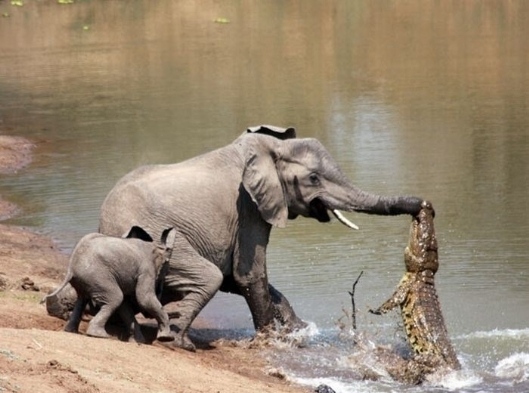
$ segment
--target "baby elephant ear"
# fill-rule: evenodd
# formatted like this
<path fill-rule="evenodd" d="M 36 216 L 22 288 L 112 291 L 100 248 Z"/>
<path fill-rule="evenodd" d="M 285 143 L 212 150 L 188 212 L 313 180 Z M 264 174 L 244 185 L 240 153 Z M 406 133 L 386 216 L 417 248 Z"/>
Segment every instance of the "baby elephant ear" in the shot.
<path fill-rule="evenodd" d="M 288 211 L 286 199 L 283 190 L 272 155 L 260 149 L 249 154 L 243 174 L 243 186 L 256 204 L 263 219 L 270 224 L 281 228 L 285 227 L 288 217 Z"/>
<path fill-rule="evenodd" d="M 292 139 L 296 138 L 296 130 L 292 127 L 284 128 L 271 125 L 261 125 L 257 126 L 247 128 L 247 133 L 258 133 L 267 135 L 275 137 L 282 140 Z"/>

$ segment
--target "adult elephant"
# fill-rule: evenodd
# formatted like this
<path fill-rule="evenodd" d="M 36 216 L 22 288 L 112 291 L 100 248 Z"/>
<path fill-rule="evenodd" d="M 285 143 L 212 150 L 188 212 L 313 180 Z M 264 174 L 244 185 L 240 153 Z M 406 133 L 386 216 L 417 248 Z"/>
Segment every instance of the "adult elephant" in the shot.
<path fill-rule="evenodd" d="M 284 129 L 272 126 L 259 126 L 250 129 L 229 145 L 177 164 L 143 166 L 124 176 L 109 193 L 102 205 L 100 219 L 100 233 L 118 236 L 134 226 L 142 227 L 154 238 L 160 238 L 164 229 L 172 226 L 178 230 L 163 290 L 162 304 L 177 301 L 177 318 L 172 320 L 177 332 L 174 345 L 193 351 L 194 347 L 187 334 L 191 322 L 219 289 L 243 295 L 250 309 L 256 330 L 264 330 L 273 326 L 275 320 L 284 326 L 296 327 L 303 325 L 284 296 L 267 282 L 266 251 L 272 226 L 285 227 L 287 220 L 301 216 L 314 218 L 321 222 L 330 221 L 328 211 L 355 211 L 380 215 L 415 214 L 419 212 L 422 199 L 414 197 L 384 197 L 367 193 L 355 187 L 346 177 L 322 144 L 315 139 L 297 139 L 293 128 Z"/>

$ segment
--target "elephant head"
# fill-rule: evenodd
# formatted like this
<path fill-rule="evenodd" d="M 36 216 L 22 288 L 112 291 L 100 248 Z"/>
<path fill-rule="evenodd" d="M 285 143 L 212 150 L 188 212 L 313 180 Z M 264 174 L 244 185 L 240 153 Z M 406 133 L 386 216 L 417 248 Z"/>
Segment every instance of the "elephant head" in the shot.
<path fill-rule="evenodd" d="M 277 136 L 269 132 L 259 138 L 248 151 L 245 169 L 243 176 L 243 185 L 257 205 L 262 216 L 269 224 L 284 228 L 287 219 L 295 219 L 298 215 L 314 218 L 321 222 L 330 221 L 329 211 L 333 212 L 343 223 L 350 226 L 355 225 L 344 220 L 339 211 L 353 211 L 380 215 L 417 214 L 421 208 L 422 199 L 410 196 L 401 196 L 387 197 L 368 193 L 358 188 L 351 183 L 325 148 L 318 140 L 312 138 L 296 139 L 294 130 L 290 128 L 278 133 L 281 129 L 275 129 Z M 271 130 L 268 125 L 265 130 Z M 282 140 L 277 139 L 280 134 Z"/>

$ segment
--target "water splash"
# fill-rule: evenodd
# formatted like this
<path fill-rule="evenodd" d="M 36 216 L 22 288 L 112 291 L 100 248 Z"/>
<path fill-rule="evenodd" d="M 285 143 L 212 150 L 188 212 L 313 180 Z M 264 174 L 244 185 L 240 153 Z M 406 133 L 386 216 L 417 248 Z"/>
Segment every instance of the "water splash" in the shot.
<path fill-rule="evenodd" d="M 262 347 L 272 347 L 278 349 L 283 349 L 302 348 L 307 346 L 310 340 L 321 333 L 315 323 L 309 322 L 305 328 L 291 332 L 284 332 L 280 330 L 276 330 L 264 333 L 257 333 L 253 341 L 253 346 Z"/>
<path fill-rule="evenodd" d="M 280 366 L 286 378 L 294 382 L 314 388 L 321 384 L 328 385 L 338 393 L 378 393 L 383 392 L 442 393 L 450 392 L 465 393 L 527 393 L 529 383 L 529 351 L 517 351 L 512 348 L 523 348 L 529 334 L 529 329 L 510 329 L 485 332 L 478 331 L 455 337 L 456 350 L 463 367 L 462 370 L 431 374 L 422 385 L 414 386 L 398 383 L 392 380 L 374 355 L 376 348 L 381 346 L 380 342 L 385 341 L 387 349 L 405 355 L 407 349 L 405 342 L 396 337 L 391 340 L 381 340 L 380 333 L 334 329 L 319 330 L 316 325 L 312 325 L 301 348 L 288 347 L 281 343 L 278 347 L 270 347 L 267 356 L 273 365 Z"/>
<path fill-rule="evenodd" d="M 467 334 L 461 335 L 456 337 L 456 339 L 472 339 L 476 338 L 480 339 L 499 338 L 504 339 L 508 338 L 519 339 L 529 339 L 529 328 L 524 329 L 494 329 L 490 331 L 478 331 Z"/>
<path fill-rule="evenodd" d="M 441 387 L 446 389 L 451 392 L 456 391 L 460 391 L 461 389 L 468 388 L 479 385 L 483 382 L 483 378 L 473 370 L 458 370 L 443 374 L 439 374 L 435 373 L 428 376 L 425 386 L 436 387 Z"/>
<path fill-rule="evenodd" d="M 500 378 L 507 379 L 515 383 L 526 382 L 529 378 L 529 353 L 516 353 L 512 355 L 499 361 L 497 365 L 494 370 L 495 375 Z"/>
<path fill-rule="evenodd" d="M 314 388 L 322 384 L 326 385 L 330 387 L 337 393 L 367 393 L 382 392 L 386 391 L 388 392 L 392 392 L 392 390 L 375 390 L 371 384 L 362 382 L 352 382 L 343 381 L 333 378 L 293 378 L 292 381 L 301 385 L 308 386 Z"/>

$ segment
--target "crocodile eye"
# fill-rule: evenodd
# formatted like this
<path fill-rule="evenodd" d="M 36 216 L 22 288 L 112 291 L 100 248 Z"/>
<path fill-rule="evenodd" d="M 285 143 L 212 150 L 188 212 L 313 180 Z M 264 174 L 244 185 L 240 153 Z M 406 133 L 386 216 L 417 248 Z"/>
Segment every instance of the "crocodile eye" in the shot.
<path fill-rule="evenodd" d="M 309 179 L 312 185 L 319 185 L 320 183 L 320 181 L 318 175 L 316 173 L 312 173 L 309 175 Z"/>

